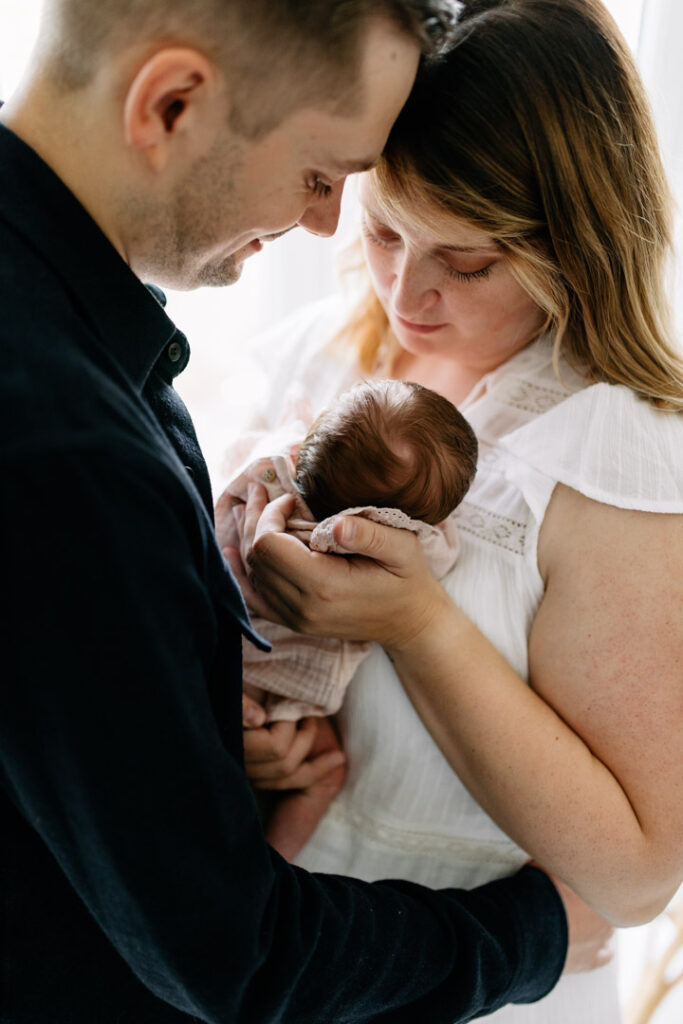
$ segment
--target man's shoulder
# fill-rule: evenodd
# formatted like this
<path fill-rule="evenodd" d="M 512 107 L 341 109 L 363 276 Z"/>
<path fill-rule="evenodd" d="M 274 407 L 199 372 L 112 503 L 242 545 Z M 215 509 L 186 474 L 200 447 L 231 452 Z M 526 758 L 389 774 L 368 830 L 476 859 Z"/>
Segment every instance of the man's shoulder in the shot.
<path fill-rule="evenodd" d="M 8 456 L 16 445 L 23 451 L 35 446 L 39 448 L 48 440 L 55 442 L 62 433 L 67 434 L 78 424 L 82 431 L 97 426 L 100 430 L 120 419 L 123 406 L 130 405 L 132 397 L 117 374 L 115 365 L 98 343 L 96 328 L 82 315 L 70 294 L 50 267 L 20 239 L 0 227 L 0 239 L 7 257 L 0 265 L 0 358 L 2 362 L 0 377 L 0 428 L 3 455 Z"/>

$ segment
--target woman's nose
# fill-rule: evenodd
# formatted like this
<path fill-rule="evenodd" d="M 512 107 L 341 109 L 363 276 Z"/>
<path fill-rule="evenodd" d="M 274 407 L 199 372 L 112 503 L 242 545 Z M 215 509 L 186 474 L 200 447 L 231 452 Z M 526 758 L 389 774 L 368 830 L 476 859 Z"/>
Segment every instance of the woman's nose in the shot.
<path fill-rule="evenodd" d="M 395 312 L 400 316 L 410 320 L 432 308 L 439 298 L 434 269 L 428 260 L 413 257 L 405 252 L 396 268 L 392 284 L 392 303 Z"/>

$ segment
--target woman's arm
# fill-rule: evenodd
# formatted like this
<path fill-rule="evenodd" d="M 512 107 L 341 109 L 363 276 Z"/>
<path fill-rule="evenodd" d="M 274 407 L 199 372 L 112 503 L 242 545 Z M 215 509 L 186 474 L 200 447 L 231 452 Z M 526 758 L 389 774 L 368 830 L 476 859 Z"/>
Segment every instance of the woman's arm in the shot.
<path fill-rule="evenodd" d="M 447 604 L 418 637 L 390 652 L 402 681 L 431 734 L 471 793 L 503 830 L 615 924 L 630 925 L 649 919 L 665 906 L 680 882 L 683 862 L 683 516 L 629 512 L 595 502 L 561 485 L 555 488 L 539 543 L 539 560 L 547 588 L 531 631 L 529 649 L 530 689 L 458 609 Z"/>
<path fill-rule="evenodd" d="M 377 640 L 386 647 L 415 706 L 450 763 L 481 805 L 514 840 L 616 924 L 633 924 L 652 917 L 665 905 L 680 881 L 683 864 L 683 705 L 683 517 L 629 512 L 596 503 L 560 485 L 551 501 L 539 544 L 540 563 L 546 579 L 546 594 L 530 635 L 530 688 L 426 573 L 412 541 L 356 521 L 357 534 L 346 546 L 376 557 L 385 567 L 354 558 L 321 563 L 270 532 L 273 512 L 266 512 L 251 556 L 257 586 L 287 623 L 307 632 Z"/>

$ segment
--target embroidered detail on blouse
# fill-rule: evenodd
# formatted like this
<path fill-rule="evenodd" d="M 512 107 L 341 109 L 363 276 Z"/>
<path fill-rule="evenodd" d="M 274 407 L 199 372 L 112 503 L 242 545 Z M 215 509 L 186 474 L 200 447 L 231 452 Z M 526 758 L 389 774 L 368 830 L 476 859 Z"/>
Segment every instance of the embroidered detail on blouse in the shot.
<path fill-rule="evenodd" d="M 479 443 L 479 454 L 477 462 L 479 470 L 483 466 L 492 469 L 505 460 L 505 457 L 498 446 L 495 446 L 490 443 L 480 438 Z"/>
<path fill-rule="evenodd" d="M 502 836 L 500 840 L 437 834 L 430 832 L 396 828 L 350 808 L 338 800 L 329 807 L 325 820 L 329 824 L 358 832 L 367 840 L 406 854 L 417 853 L 421 856 L 435 857 L 444 862 L 458 864 L 469 863 L 477 865 L 483 862 L 510 868 L 519 866 L 528 859 L 516 844 Z"/>
<path fill-rule="evenodd" d="M 495 390 L 496 399 L 513 407 L 538 415 L 548 411 L 573 393 L 559 385 L 555 388 L 537 384 L 531 381 L 516 377 L 503 379 Z"/>
<path fill-rule="evenodd" d="M 528 529 L 527 524 L 488 510 L 470 501 L 465 499 L 454 513 L 458 528 L 496 546 L 500 547 L 519 555 L 524 555 L 526 538 Z"/>

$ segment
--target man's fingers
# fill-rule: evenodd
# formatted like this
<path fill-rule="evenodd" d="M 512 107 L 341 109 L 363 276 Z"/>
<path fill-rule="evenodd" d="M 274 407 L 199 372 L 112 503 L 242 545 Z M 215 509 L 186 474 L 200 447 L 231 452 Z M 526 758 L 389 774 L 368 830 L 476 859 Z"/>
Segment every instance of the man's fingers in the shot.
<path fill-rule="evenodd" d="M 259 729 L 246 731 L 244 735 L 244 750 L 245 762 L 250 776 L 253 768 L 262 763 L 271 763 L 282 759 L 290 748 L 294 740 L 297 729 L 297 722 L 280 722 Z"/>
<path fill-rule="evenodd" d="M 243 561 L 247 564 L 248 555 L 252 545 L 260 517 L 268 502 L 268 496 L 264 487 L 255 483 L 248 483 L 248 496 L 246 504 L 243 508 L 243 517 L 241 533 L 241 550 Z"/>
<path fill-rule="evenodd" d="M 564 903 L 569 931 L 569 944 L 564 973 L 577 973 L 593 970 L 609 962 L 614 955 L 609 943 L 614 931 L 613 927 L 599 914 L 587 904 L 568 886 L 552 874 L 551 877 Z"/>
<path fill-rule="evenodd" d="M 299 767 L 309 754 L 317 735 L 317 721 L 312 718 L 306 718 L 299 723 L 285 722 L 277 722 L 265 729 L 246 732 L 244 736 L 245 756 L 249 778 L 253 780 L 281 779 L 292 775 Z"/>
<path fill-rule="evenodd" d="M 234 498 L 226 488 L 220 496 L 216 504 L 214 514 L 216 535 L 221 547 L 233 544 L 236 542 L 233 526 L 233 510 Z"/>
<path fill-rule="evenodd" d="M 598 952 L 596 956 L 596 967 L 604 966 L 610 962 L 611 962 L 615 955 L 615 950 L 613 945 L 604 945 Z"/>
<path fill-rule="evenodd" d="M 251 613 L 271 620 L 282 621 L 274 616 L 271 607 L 254 588 L 245 571 L 240 554 L 235 548 L 224 548 L 222 552 L 243 594 L 247 606 Z"/>
<path fill-rule="evenodd" d="M 294 510 L 295 500 L 293 495 L 287 494 L 283 495 L 269 503 L 267 493 L 261 485 L 255 484 L 250 484 L 245 512 L 245 524 L 244 529 L 245 541 L 248 537 L 250 542 L 249 547 L 265 533 L 284 533 L 287 522 Z"/>
<path fill-rule="evenodd" d="M 305 761 L 295 772 L 277 779 L 265 780 L 252 779 L 253 786 L 258 789 L 270 789 L 278 791 L 297 790 L 305 790 L 316 784 L 321 783 L 329 777 L 330 787 L 337 790 L 341 781 L 332 776 L 345 762 L 345 756 L 342 751 L 337 750 L 324 753 L 309 761 Z"/>
<path fill-rule="evenodd" d="M 266 717 L 265 711 L 261 705 L 245 694 L 242 695 L 242 704 L 243 726 L 248 729 L 259 728 L 264 725 Z"/>

